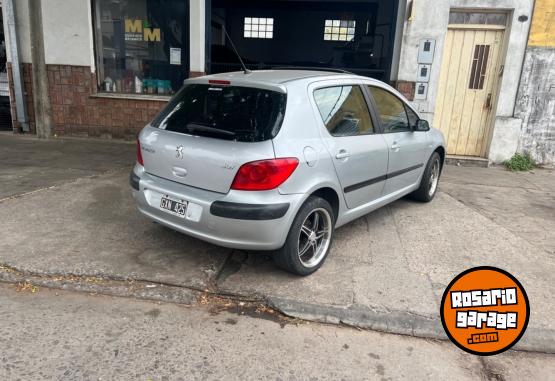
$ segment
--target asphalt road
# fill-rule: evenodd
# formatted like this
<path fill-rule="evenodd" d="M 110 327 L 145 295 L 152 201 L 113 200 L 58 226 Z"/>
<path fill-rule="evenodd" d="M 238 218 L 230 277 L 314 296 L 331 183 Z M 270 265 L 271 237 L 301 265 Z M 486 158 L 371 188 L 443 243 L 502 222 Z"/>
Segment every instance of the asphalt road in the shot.
<path fill-rule="evenodd" d="M 221 311 L 222 306 L 210 303 L 195 307 L 189 307 L 128 299 L 0 284 L 0 379 L 5 380 L 236 380 L 384 380 L 389 379 L 520 380 L 524 379 L 547 380 L 555 374 L 555 357 L 550 355 L 511 351 L 494 357 L 482 358 L 464 353 L 450 343 L 360 330 L 338 326 L 283 320 L 274 314 L 232 309 Z"/>

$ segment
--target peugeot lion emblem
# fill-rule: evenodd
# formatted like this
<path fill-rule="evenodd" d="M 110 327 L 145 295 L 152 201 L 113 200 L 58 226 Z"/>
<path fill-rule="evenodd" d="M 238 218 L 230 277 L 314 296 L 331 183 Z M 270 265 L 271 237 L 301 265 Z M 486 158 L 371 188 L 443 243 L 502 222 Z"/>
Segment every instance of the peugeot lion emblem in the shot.
<path fill-rule="evenodd" d="M 184 147 L 181 145 L 180 145 L 176 147 L 176 158 L 182 160 L 184 157 L 183 151 Z"/>

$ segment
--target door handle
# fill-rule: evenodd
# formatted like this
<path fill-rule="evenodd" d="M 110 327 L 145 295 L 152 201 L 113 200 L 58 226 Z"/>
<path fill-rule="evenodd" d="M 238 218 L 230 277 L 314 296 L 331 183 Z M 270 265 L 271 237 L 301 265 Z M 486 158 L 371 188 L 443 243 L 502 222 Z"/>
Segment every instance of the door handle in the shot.
<path fill-rule="evenodd" d="M 342 149 L 336 154 L 335 158 L 338 159 L 345 159 L 349 157 L 350 157 L 350 155 L 346 150 Z"/>
<path fill-rule="evenodd" d="M 487 96 L 486 103 L 485 107 L 488 109 L 491 109 L 492 105 L 492 95 L 490 92 Z"/>
<path fill-rule="evenodd" d="M 390 146 L 391 150 L 396 151 L 398 151 L 400 148 L 399 144 L 395 141 L 394 141 L 391 146 L 391 148 Z"/>

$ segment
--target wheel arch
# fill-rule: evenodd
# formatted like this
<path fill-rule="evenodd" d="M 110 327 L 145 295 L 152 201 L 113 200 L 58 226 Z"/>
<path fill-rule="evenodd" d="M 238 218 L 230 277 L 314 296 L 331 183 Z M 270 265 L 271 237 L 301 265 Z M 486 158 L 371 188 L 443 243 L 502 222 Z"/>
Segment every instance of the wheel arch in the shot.
<path fill-rule="evenodd" d="M 443 146 L 439 146 L 433 151 L 436 152 L 440 155 L 440 159 L 441 167 L 442 169 L 444 164 L 445 159 L 446 151 L 445 153 L 445 149 Z"/>
<path fill-rule="evenodd" d="M 340 202 L 339 196 L 334 188 L 328 187 L 323 187 L 314 191 L 309 195 L 313 196 L 320 197 L 328 202 L 332 208 L 334 215 L 334 222 L 336 222 L 338 218 L 339 214 Z"/>

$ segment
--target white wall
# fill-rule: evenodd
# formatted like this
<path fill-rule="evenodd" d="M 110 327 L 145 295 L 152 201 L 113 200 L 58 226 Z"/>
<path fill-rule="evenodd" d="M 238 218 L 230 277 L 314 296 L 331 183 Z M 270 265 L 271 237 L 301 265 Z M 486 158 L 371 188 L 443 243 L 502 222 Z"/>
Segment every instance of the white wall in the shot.
<path fill-rule="evenodd" d="M 46 64 L 59 64 L 83 66 L 91 66 L 91 61 L 92 41 L 90 31 L 91 22 L 89 12 L 90 0 L 42 0 L 43 20 L 43 26 L 45 41 L 45 56 Z M 16 16 L 16 26 L 18 34 L 20 48 L 21 62 L 27 63 L 31 62 L 31 52 L 28 7 L 28 0 L 14 0 L 14 4 Z M 9 50 L 9 41 L 6 41 L 8 61 L 11 61 Z M 5 21 L 4 26 L 5 36 L 8 36 Z"/>
<path fill-rule="evenodd" d="M 42 0 L 43 18 L 43 27 L 45 38 L 45 56 L 46 64 L 52 64 L 84 66 L 91 66 L 91 40 L 90 36 L 91 28 L 91 23 L 89 11 L 90 7 L 90 0 Z M 26 2 L 28 0 L 18 0 Z"/>
<path fill-rule="evenodd" d="M 503 78 L 501 82 L 496 111 L 496 120 L 494 124 L 494 130 L 499 124 L 500 128 L 507 125 L 507 118 L 512 118 L 514 110 L 522 64 L 531 20 L 533 5 L 533 0 L 451 0 L 447 1 L 427 0 L 413 0 L 413 17 L 412 21 L 405 20 L 398 74 L 398 80 L 416 82 L 417 66 L 417 56 L 419 40 L 425 38 L 432 38 L 436 40 L 434 60 L 432 65 L 427 100 L 413 102 L 417 108 L 429 121 L 433 120 L 443 53 L 444 41 L 447 29 L 449 12 L 450 8 L 491 9 L 498 9 L 512 12 L 512 19 L 505 35 L 505 40 L 508 47 Z M 491 145 L 507 143 L 497 139 L 493 138 Z M 517 21 L 519 16 L 527 16 L 528 20 L 524 22 Z"/>

